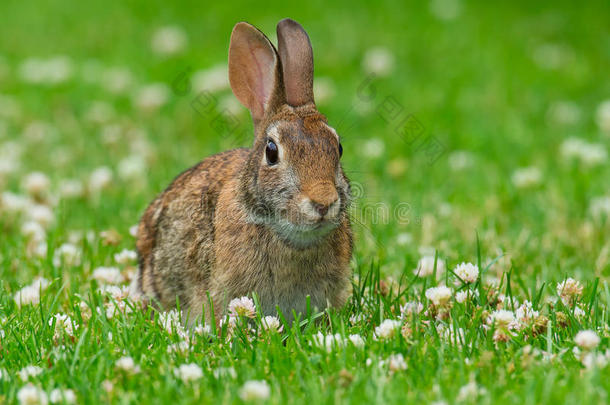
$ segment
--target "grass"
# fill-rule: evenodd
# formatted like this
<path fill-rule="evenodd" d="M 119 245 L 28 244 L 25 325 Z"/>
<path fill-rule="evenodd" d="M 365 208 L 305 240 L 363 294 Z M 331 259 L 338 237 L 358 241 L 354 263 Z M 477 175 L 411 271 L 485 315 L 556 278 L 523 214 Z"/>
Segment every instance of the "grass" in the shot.
<path fill-rule="evenodd" d="M 610 371 L 602 359 L 609 345 L 610 210 L 601 198 L 610 195 L 607 151 L 610 141 L 598 112 L 610 93 L 610 36 L 607 3 L 594 1 L 584 7 L 565 1 L 535 5 L 524 2 L 362 2 L 309 3 L 301 9 L 281 1 L 272 6 L 184 1 L 180 3 L 123 1 L 78 3 L 54 0 L 38 4 L 6 0 L 0 9 L 0 203 L 0 403 L 18 403 L 18 393 L 28 382 L 50 393 L 55 388 L 72 389 L 79 403 L 238 403 L 246 380 L 265 380 L 271 390 L 267 403 L 428 403 L 432 402 L 607 403 Z M 249 20 L 270 35 L 279 19 L 289 16 L 301 22 L 310 33 L 315 53 L 317 82 L 324 84 L 329 97 L 319 97 L 319 107 L 343 138 L 343 165 L 354 186 L 354 295 L 343 310 L 307 314 L 300 325 L 285 325 L 280 333 L 264 332 L 257 318 L 228 336 L 190 334 L 191 350 L 175 353 L 167 348 L 186 339 L 178 324 L 168 331 L 152 314 L 136 310 L 105 314 L 113 299 L 99 291 L 92 271 L 103 266 L 118 266 L 126 279 L 134 272 L 134 261 L 117 265 L 114 255 L 135 245 L 129 232 L 149 202 L 181 171 L 214 152 L 248 144 L 249 117 L 245 110 L 235 110 L 239 129 L 220 128 L 214 118 L 231 99 L 230 89 L 213 92 L 217 106 L 203 115 L 197 108 L 197 90 L 181 91 L 184 76 L 225 63 L 230 30 L 236 21 Z M 35 84 L 21 77 L 27 61 L 65 55 L 70 66 L 65 81 Z M 178 24 L 189 38 L 183 53 L 162 57 L 151 50 L 151 36 L 159 27 Z M 502 307 L 514 312 L 527 299 L 542 318 L 510 334 L 489 316 Z M 584 352 L 573 352 L 577 332 L 591 328 L 600 337 L 598 366 L 584 367 Z M 394 58 L 393 68 L 372 80 L 361 64 L 366 52 L 380 46 Z M 168 97 L 157 109 L 137 107 L 137 92 L 150 83 L 165 83 Z M 39 276 L 50 281 L 37 304 L 16 306 L 15 293 Z M 27 197 L 26 180 L 30 172 L 43 172 L 51 183 L 11 210 L 6 192 Z M 557 284 L 569 276 L 580 281 L 583 292 L 565 306 L 558 298 Z M 432 305 L 424 292 L 437 284 L 454 289 L 450 307 Z M 24 227 L 33 218 L 46 222 L 31 209 L 33 201 L 51 208 L 52 220 L 41 233 Z M 475 283 L 464 285 L 453 272 L 459 262 L 477 263 L 481 274 Z M 108 82 L 110 68 L 120 68 L 132 78 L 123 92 L 110 92 Z M 203 377 L 184 383 L 173 371 L 187 362 L 201 366 Z M 435 256 L 436 275 L 416 277 L 412 271 L 423 256 Z M 386 319 L 401 320 L 401 329 L 385 340 L 374 331 Z M 102 166 L 110 168 L 113 180 L 96 190 L 90 175 Z M 53 262 L 63 244 L 76 246 L 80 260 Z M 67 178 L 78 181 L 85 190 L 70 197 L 60 192 Z M 141 370 L 137 374 L 121 371 L 115 362 L 129 355 Z M 68 314 L 73 322 L 74 336 L 66 334 L 53 315 Z M 342 335 L 329 350 L 316 344 L 317 334 Z M 400 316 L 406 302 L 422 302 L 420 314 Z M 43 368 L 40 375 L 21 379 L 18 372 L 30 364 Z M 464 303 L 455 302 L 455 294 L 466 289 L 480 293 Z M 365 339 L 363 348 L 342 341 L 354 333 Z M 519 182 L 519 169 L 528 167 L 538 172 Z M 399 353 L 405 358 L 405 370 L 388 360 Z M 456 5 L 460 6 L 455 18 L 442 19 Z M 589 145 L 569 148 L 574 138 Z M 502 306 L 496 301 L 499 293 L 506 297 Z"/>

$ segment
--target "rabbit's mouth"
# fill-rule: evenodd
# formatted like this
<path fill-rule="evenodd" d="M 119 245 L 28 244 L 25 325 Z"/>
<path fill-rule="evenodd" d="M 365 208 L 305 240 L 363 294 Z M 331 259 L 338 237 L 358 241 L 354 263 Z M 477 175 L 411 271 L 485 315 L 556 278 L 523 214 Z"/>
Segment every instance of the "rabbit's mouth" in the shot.
<path fill-rule="evenodd" d="M 285 220 L 281 220 L 274 223 L 272 226 L 279 237 L 289 244 L 299 248 L 305 248 L 316 244 L 320 241 L 339 225 L 336 221 L 328 220 L 323 220 L 312 223 L 304 223 L 298 224 Z"/>

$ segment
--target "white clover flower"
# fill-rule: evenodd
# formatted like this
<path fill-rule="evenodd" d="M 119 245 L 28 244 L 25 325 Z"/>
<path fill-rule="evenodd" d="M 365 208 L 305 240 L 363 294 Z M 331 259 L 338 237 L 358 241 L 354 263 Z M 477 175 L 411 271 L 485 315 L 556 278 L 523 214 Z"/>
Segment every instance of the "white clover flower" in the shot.
<path fill-rule="evenodd" d="M 72 389 L 66 389 L 64 390 L 57 388 L 52 390 L 49 397 L 51 403 L 55 404 L 56 403 L 65 403 L 72 404 L 76 403 L 76 395 Z"/>
<path fill-rule="evenodd" d="M 46 234 L 45 230 L 38 222 L 32 221 L 27 221 L 22 224 L 21 229 L 21 234 L 29 240 L 36 242 L 41 242 L 46 240 Z"/>
<path fill-rule="evenodd" d="M 181 364 L 178 368 L 174 369 L 174 375 L 185 383 L 186 383 L 200 379 L 203 377 L 203 373 L 201 367 L 194 363 L 188 364 Z"/>
<path fill-rule="evenodd" d="M 479 269 L 477 265 L 470 263 L 461 262 L 463 263 L 458 264 L 454 271 L 457 276 L 465 283 L 473 283 L 477 280 L 479 273 Z"/>
<path fill-rule="evenodd" d="M 84 186 L 80 180 L 72 179 L 63 179 L 59 184 L 59 195 L 63 198 L 67 199 L 72 198 L 82 197 L 84 194 Z"/>
<path fill-rule="evenodd" d="M 46 67 L 47 75 L 46 82 L 49 84 L 60 84 L 67 81 L 72 77 L 74 70 L 72 61 L 66 56 L 57 56 L 47 60 Z"/>
<path fill-rule="evenodd" d="M 202 92 L 217 92 L 229 88 L 228 71 L 228 66 L 225 64 L 220 64 L 206 70 L 202 70 L 195 72 L 192 76 L 191 81 L 194 92 L 198 94 Z"/>
<path fill-rule="evenodd" d="M 586 350 L 590 350 L 594 349 L 598 346 L 600 342 L 600 338 L 595 331 L 591 330 L 583 330 L 578 332 L 574 339 L 574 341 L 581 349 Z"/>
<path fill-rule="evenodd" d="M 449 154 L 448 159 L 449 166 L 453 172 L 461 171 L 470 167 L 474 164 L 474 158 L 471 152 L 462 150 L 458 150 Z"/>
<path fill-rule="evenodd" d="M 112 393 L 114 389 L 114 385 L 110 380 L 106 379 L 107 380 L 102 381 L 102 388 L 105 392 L 109 394 Z"/>
<path fill-rule="evenodd" d="M 119 284 L 123 282 L 124 278 L 119 269 L 115 267 L 98 267 L 93 271 L 92 278 L 101 283 L 115 284 Z"/>
<path fill-rule="evenodd" d="M 439 286 L 437 287 L 433 287 L 426 290 L 425 295 L 428 300 L 432 301 L 433 304 L 437 306 L 442 306 L 448 303 L 452 295 L 452 290 L 445 286 Z"/>
<path fill-rule="evenodd" d="M 102 101 L 93 101 L 84 115 L 84 120 L 90 123 L 99 125 L 108 123 L 115 117 L 116 113 L 113 106 L 106 102 Z"/>
<path fill-rule="evenodd" d="M 610 100 L 604 100 L 598 107 L 596 113 L 596 122 L 601 131 L 606 133 L 610 133 Z"/>
<path fill-rule="evenodd" d="M 412 234 L 406 232 L 402 232 L 397 235 L 396 239 L 396 243 L 400 246 L 404 246 L 408 245 L 413 242 L 413 238 Z"/>
<path fill-rule="evenodd" d="M 560 297 L 565 305 L 569 305 L 575 301 L 583 292 L 583 287 L 580 282 L 570 277 L 560 283 L 557 284 L 557 293 Z"/>
<path fill-rule="evenodd" d="M 590 143 L 580 138 L 573 137 L 565 140 L 561 145 L 560 151 L 563 157 L 567 160 L 577 160 L 585 166 L 590 167 L 598 165 L 606 162 L 608 158 L 608 154 L 603 144 Z"/>
<path fill-rule="evenodd" d="M 21 195 L 16 194 L 9 192 L 3 192 L 1 196 L 0 203 L 0 207 L 4 212 L 9 213 L 21 213 L 27 211 L 32 204 L 32 201 L 28 198 Z"/>
<path fill-rule="evenodd" d="M 447 342 L 461 346 L 465 341 L 465 332 L 463 328 L 454 328 L 453 323 L 448 326 L 442 323 L 438 323 L 436 327 L 437 331 L 443 340 Z"/>
<path fill-rule="evenodd" d="M 23 131 L 22 136 L 32 142 L 40 142 L 46 139 L 53 138 L 58 136 L 58 131 L 56 127 L 49 123 L 42 121 L 34 120 L 26 125 Z"/>
<path fill-rule="evenodd" d="M 46 195 L 49 191 L 50 185 L 50 181 L 47 175 L 41 172 L 32 172 L 25 176 L 22 182 L 24 190 L 31 196 L 36 197 L 41 197 Z"/>
<path fill-rule="evenodd" d="M 479 387 L 474 379 L 475 378 L 471 378 L 470 382 L 465 385 L 461 387 L 456 398 L 457 402 L 468 401 L 475 401 L 480 396 L 485 395 L 486 391 L 484 387 Z"/>
<path fill-rule="evenodd" d="M 246 401 L 265 400 L 270 397 L 270 387 L 266 381 L 250 380 L 245 383 L 240 390 L 239 395 L 242 400 Z"/>
<path fill-rule="evenodd" d="M 20 290 L 15 293 L 14 298 L 16 305 L 20 308 L 24 305 L 37 305 L 40 301 L 40 292 L 45 290 L 49 286 L 49 281 L 41 277 L 37 277 L 31 284 L 24 287 Z"/>
<path fill-rule="evenodd" d="M 515 317 L 512 311 L 504 310 L 496 310 L 490 315 L 491 319 L 497 328 L 507 329 L 514 325 Z"/>
<path fill-rule="evenodd" d="M 256 314 L 256 310 L 252 299 L 244 296 L 245 297 L 235 298 L 231 300 L 228 306 L 229 316 L 234 318 L 237 317 L 244 316 L 249 318 L 253 318 Z"/>
<path fill-rule="evenodd" d="M 187 36 L 185 32 L 181 27 L 175 26 L 165 26 L 156 30 L 153 35 L 151 41 L 151 47 L 154 53 L 165 56 L 169 56 L 177 54 L 183 51 L 187 44 Z"/>
<path fill-rule="evenodd" d="M 326 351 L 330 353 L 332 351 L 336 348 L 341 347 L 345 345 L 345 339 L 339 334 L 334 334 L 325 335 L 320 332 L 316 333 L 318 334 L 313 335 L 313 343 L 318 347 L 326 349 Z"/>
<path fill-rule="evenodd" d="M 504 306 L 518 307 L 520 305 L 519 302 L 518 298 L 512 297 L 508 297 L 501 293 L 500 293 L 497 298 L 498 302 Z"/>
<path fill-rule="evenodd" d="M 143 178 L 146 172 L 146 163 L 143 157 L 139 155 L 131 155 L 119 161 L 118 167 L 118 171 L 119 177 L 125 180 L 138 180 Z"/>
<path fill-rule="evenodd" d="M 216 379 L 224 378 L 226 377 L 234 379 L 237 377 L 237 373 L 233 367 L 219 367 L 213 370 L 213 374 Z"/>
<path fill-rule="evenodd" d="M 366 316 L 362 313 L 359 313 L 351 315 L 349 319 L 350 323 L 355 324 L 356 324 L 365 320 L 366 318 Z"/>
<path fill-rule="evenodd" d="M 541 184 L 542 180 L 542 173 L 540 169 L 536 167 L 531 166 L 531 167 L 520 168 L 514 171 L 511 178 L 513 183 L 516 187 L 521 189 L 532 188 L 537 186 Z"/>
<path fill-rule="evenodd" d="M 393 354 L 388 357 L 387 361 L 388 367 L 391 372 L 396 372 L 407 369 L 407 364 L 402 354 L 398 353 L 399 354 Z"/>
<path fill-rule="evenodd" d="M 379 158 L 384 154 L 385 150 L 385 144 L 383 140 L 379 138 L 371 138 L 364 142 L 362 149 L 362 153 L 367 157 L 373 159 Z"/>
<path fill-rule="evenodd" d="M 382 47 L 375 47 L 366 51 L 362 62 L 362 66 L 366 74 L 373 74 L 377 76 L 387 76 L 393 72 L 395 63 L 393 54 L 388 48 Z"/>
<path fill-rule="evenodd" d="M 140 372 L 140 366 L 136 365 L 132 357 L 126 356 L 121 358 L 116 361 L 115 366 L 118 370 L 122 371 L 128 374 L 136 374 Z"/>
<path fill-rule="evenodd" d="M 52 85 L 60 84 L 69 80 L 73 74 L 73 65 L 71 60 L 65 56 L 58 56 L 48 59 L 39 59 L 33 58 L 24 60 L 19 67 L 19 75 L 23 81 L 31 84 Z"/>
<path fill-rule="evenodd" d="M 48 228 L 54 221 L 54 215 L 52 210 L 48 206 L 40 204 L 30 204 L 25 211 L 26 217 L 30 220 L 38 223 L 45 228 Z"/>
<path fill-rule="evenodd" d="M 0 151 L 0 184 L 6 181 L 9 177 L 11 175 L 15 173 L 19 170 L 20 165 L 19 158 L 13 155 L 6 155 Z"/>
<path fill-rule="evenodd" d="M 207 336 L 211 334 L 211 326 L 207 324 L 198 324 L 194 329 L 194 333 L 200 336 Z"/>
<path fill-rule="evenodd" d="M 590 203 L 589 210 L 593 219 L 599 222 L 603 218 L 610 219 L 610 196 L 603 196 L 601 197 L 593 198 Z"/>
<path fill-rule="evenodd" d="M 401 325 L 401 322 L 397 320 L 385 319 L 380 325 L 375 328 L 375 336 L 380 339 L 391 339 L 399 333 Z"/>
<path fill-rule="evenodd" d="M 134 225 L 129 228 L 129 233 L 133 238 L 137 237 L 138 228 L 138 224 Z"/>
<path fill-rule="evenodd" d="M 525 300 L 523 304 L 517 308 L 515 312 L 515 317 L 517 322 L 516 324 L 518 330 L 532 323 L 535 319 L 535 318 L 539 316 L 539 312 L 533 310 L 532 304 L 529 300 Z"/>
<path fill-rule="evenodd" d="M 479 296 L 479 291 L 477 290 L 471 291 L 473 290 L 464 290 L 460 291 L 455 294 L 455 298 L 456 302 L 462 304 L 468 300 Z"/>
<path fill-rule="evenodd" d="M 124 265 L 129 264 L 136 261 L 137 259 L 137 252 L 132 250 L 127 249 L 123 249 L 121 252 L 114 254 L 114 259 L 118 264 L 122 264 Z"/>
<path fill-rule="evenodd" d="M 443 261 L 438 258 L 435 259 L 435 256 L 431 255 L 427 255 L 419 259 L 418 263 L 417 268 L 413 270 L 414 274 L 420 277 L 426 277 L 431 275 L 434 273 L 435 263 L 436 259 L 436 270 L 438 275 L 445 271 L 445 265 Z"/>
<path fill-rule="evenodd" d="M 111 146 L 115 146 L 119 144 L 119 142 L 123 140 L 124 136 L 124 130 L 122 126 L 118 124 L 109 124 L 103 126 L 100 131 L 100 137 L 102 141 L 105 145 Z"/>
<path fill-rule="evenodd" d="M 179 342 L 168 346 L 167 349 L 167 353 L 171 354 L 172 353 L 184 353 L 188 352 L 191 348 L 190 343 L 184 340 L 183 341 L 179 341 Z"/>
<path fill-rule="evenodd" d="M 532 58 L 536 65 L 542 69 L 550 70 L 559 68 L 572 58 L 572 50 L 563 44 L 557 43 L 542 43 L 534 48 L 532 54 Z"/>
<path fill-rule="evenodd" d="M 118 301 L 122 301 L 126 299 L 129 295 L 129 286 L 119 286 L 106 284 L 102 284 L 98 289 L 99 295 L 106 295 L 110 296 L 113 300 Z"/>
<path fill-rule="evenodd" d="M 133 76 L 131 72 L 128 68 L 124 67 L 113 67 L 106 70 L 102 75 L 101 84 L 104 89 L 108 92 L 112 94 L 124 94 L 130 89 L 133 84 Z"/>
<path fill-rule="evenodd" d="M 153 83 L 141 87 L 136 93 L 133 99 L 133 105 L 142 111 L 147 112 L 156 111 L 167 103 L 170 97 L 170 89 L 165 83 Z"/>
<path fill-rule="evenodd" d="M 103 166 L 95 169 L 91 174 L 89 178 L 88 187 L 91 192 L 96 193 L 107 187 L 111 183 L 113 176 L 112 171 L 107 167 Z"/>
<path fill-rule="evenodd" d="M 348 339 L 356 348 L 361 349 L 365 346 L 365 342 L 361 335 L 357 334 L 349 334 Z"/>
<path fill-rule="evenodd" d="M 78 305 L 82 319 L 86 321 L 90 319 L 92 314 L 91 309 L 87 302 L 84 301 L 80 301 Z"/>
<path fill-rule="evenodd" d="M 422 303 L 418 301 L 409 301 L 404 304 L 400 309 L 401 309 L 401 317 L 403 318 L 410 315 L 419 314 L 423 309 L 424 308 Z"/>
<path fill-rule="evenodd" d="M 119 313 L 126 314 L 133 312 L 133 306 L 128 304 L 127 299 L 130 293 L 130 289 L 128 286 L 102 285 L 98 290 L 101 295 L 109 295 L 112 299 L 104 304 L 106 317 L 110 319 Z M 97 312 L 101 314 L 101 309 L 97 307 Z"/>
<path fill-rule="evenodd" d="M 585 316 L 586 314 L 583 309 L 579 307 L 581 306 L 576 305 L 574 308 L 574 310 L 573 315 L 577 318 L 581 318 Z"/>
<path fill-rule="evenodd" d="M 583 365 L 587 370 L 598 369 L 602 369 L 606 367 L 610 361 L 610 353 L 608 350 L 605 354 L 598 353 L 592 352 L 588 352 L 583 355 L 581 361 Z"/>
<path fill-rule="evenodd" d="M 581 118 L 581 111 L 579 107 L 576 103 L 569 101 L 564 100 L 560 100 L 551 104 L 547 112 L 546 116 L 548 121 L 561 125 L 573 125 L 579 122 Z"/>
<path fill-rule="evenodd" d="M 55 327 L 54 338 L 59 338 L 63 330 L 68 336 L 74 337 L 74 330 L 78 328 L 78 324 L 74 324 L 72 319 L 69 315 L 65 314 L 57 313 L 49 320 L 49 326 L 52 326 L 55 321 Z"/>
<path fill-rule="evenodd" d="M 19 377 L 22 381 L 26 381 L 31 377 L 36 377 L 41 374 L 42 374 L 43 370 L 40 366 L 29 365 L 21 369 L 18 373 Z"/>
<path fill-rule="evenodd" d="M 429 5 L 429 9 L 432 15 L 440 20 L 445 21 L 450 21 L 455 19 L 460 16 L 462 8 L 460 0 L 432 0 Z"/>
<path fill-rule="evenodd" d="M 81 253 L 78 247 L 73 244 L 69 243 L 64 243 L 55 251 L 53 259 L 53 264 L 56 268 L 62 265 L 67 266 L 76 266 L 80 265 L 81 259 Z"/>
<path fill-rule="evenodd" d="M 281 331 L 283 327 L 280 322 L 280 321 L 277 317 L 273 316 L 265 316 L 262 320 L 261 324 L 264 330 L 272 332 L 281 332 Z"/>
<path fill-rule="evenodd" d="M 38 388 L 31 384 L 27 384 L 18 391 L 17 396 L 20 405 L 48 405 L 48 399 L 47 395 L 45 391 Z"/>

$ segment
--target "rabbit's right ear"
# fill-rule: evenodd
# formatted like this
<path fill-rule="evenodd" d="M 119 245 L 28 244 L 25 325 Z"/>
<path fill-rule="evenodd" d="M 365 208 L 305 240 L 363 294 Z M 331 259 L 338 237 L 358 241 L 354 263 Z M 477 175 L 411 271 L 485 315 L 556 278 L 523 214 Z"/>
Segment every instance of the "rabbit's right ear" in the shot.
<path fill-rule="evenodd" d="M 255 27 L 245 22 L 239 22 L 233 29 L 231 36 L 229 51 L 229 80 L 233 93 L 244 106 L 250 110 L 255 124 L 261 120 L 268 111 L 272 111 L 284 101 L 284 95 L 277 51 L 267 37 Z"/>

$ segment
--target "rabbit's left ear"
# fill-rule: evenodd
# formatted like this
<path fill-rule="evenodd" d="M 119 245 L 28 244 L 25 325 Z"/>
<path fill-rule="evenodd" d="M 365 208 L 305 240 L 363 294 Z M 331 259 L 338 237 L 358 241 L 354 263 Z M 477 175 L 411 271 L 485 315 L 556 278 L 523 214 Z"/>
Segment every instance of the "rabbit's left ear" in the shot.
<path fill-rule="evenodd" d="M 314 103 L 313 86 L 313 53 L 309 37 L 301 25 L 295 21 L 287 18 L 279 22 L 277 26 L 278 50 L 282 67 L 286 99 L 287 103 L 293 106 L 300 106 L 309 103 Z"/>

